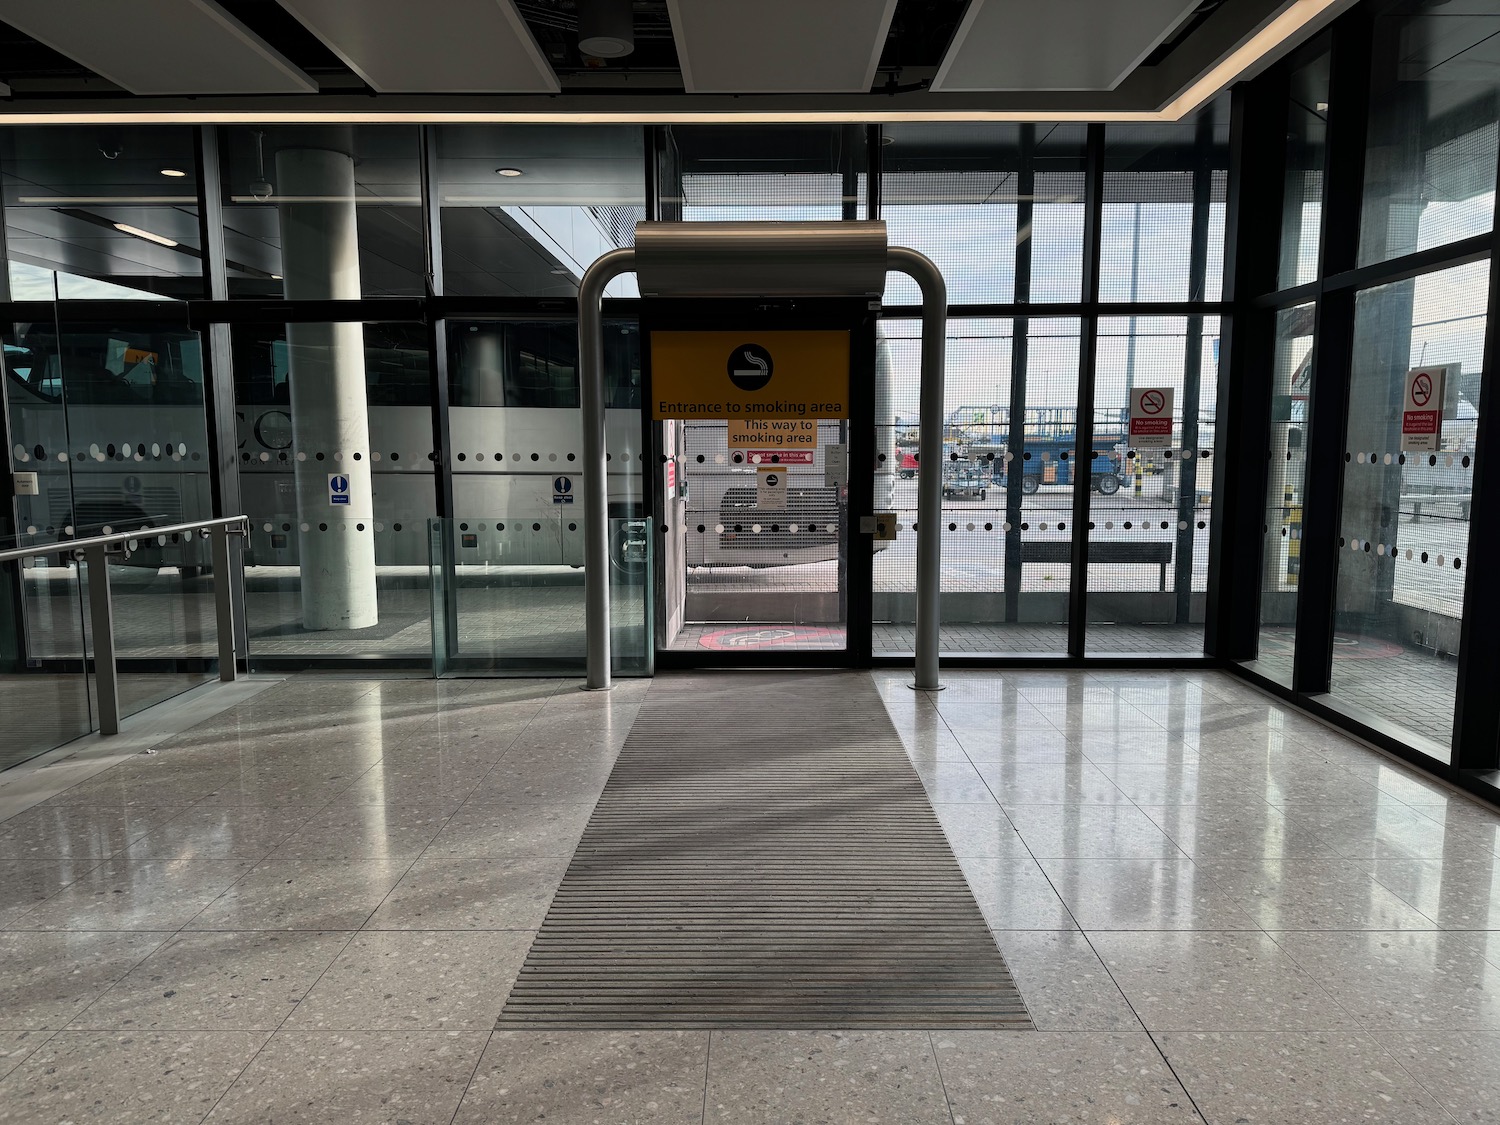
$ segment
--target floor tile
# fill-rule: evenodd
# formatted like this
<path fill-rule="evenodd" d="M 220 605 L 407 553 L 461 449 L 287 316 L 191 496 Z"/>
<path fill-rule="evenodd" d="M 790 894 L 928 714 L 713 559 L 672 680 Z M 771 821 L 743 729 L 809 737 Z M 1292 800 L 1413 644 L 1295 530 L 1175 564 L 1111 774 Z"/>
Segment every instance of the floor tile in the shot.
<path fill-rule="evenodd" d="M 0 1080 L 23 1062 L 55 1033 L 51 1030 L 9 1030 L 0 1032 Z M 0 1104 L 0 1112 L 3 1112 L 3 1104 Z"/>
<path fill-rule="evenodd" d="M 1361 864 L 1377 881 L 1444 929 L 1475 930 L 1500 930 L 1500 858 L 1478 855 L 1450 859 L 1375 858 Z"/>
<path fill-rule="evenodd" d="M 1065 931 L 995 931 L 996 942 L 1006 960 L 1035 1026 L 1042 1031 L 1140 1031 L 1142 1026 L 1084 934 Z"/>
<path fill-rule="evenodd" d="M 955 855 L 959 857 L 1030 857 L 1025 844 L 1006 815 L 997 805 L 963 804 L 939 804 L 933 806 Z"/>
<path fill-rule="evenodd" d="M 714 1031 L 709 1055 L 705 1121 L 784 1123 L 792 1106 L 800 1125 L 864 1122 L 946 1125 L 950 1120 L 929 1035 L 924 1032 L 788 1032 Z"/>
<path fill-rule="evenodd" d="M 1148 1125 L 1202 1122 L 1190 1100 L 1145 1033 L 934 1032 L 937 1059 L 954 1121 L 1003 1123 L 1007 1125 L 1061 1125 L 1070 1124 Z"/>
<path fill-rule="evenodd" d="M 1266 802 L 1249 797 L 1237 799 L 1191 804 L 1151 804 L 1142 802 L 1137 805 L 1190 857 L 1197 859 L 1271 857 L 1338 857 L 1336 849 L 1313 828 L 1288 820 L 1282 810 Z"/>
<path fill-rule="evenodd" d="M 1235 901 L 1234 897 L 1218 886 L 1188 858 L 1159 859 L 1042 859 L 1040 865 L 1079 926 L 1085 930 L 1212 930 L 1257 929 L 1255 922 Z"/>
<path fill-rule="evenodd" d="M 994 805 L 995 797 L 973 765 L 967 762 L 940 762 L 915 767 L 926 791 L 930 802 L 948 804 L 973 803 Z"/>
<path fill-rule="evenodd" d="M 276 860 L 413 860 L 423 852 L 449 820 L 451 810 L 444 807 L 368 804 L 361 803 L 323 809 L 279 844 L 269 858 Z"/>
<path fill-rule="evenodd" d="M 675 1031 L 579 1031 L 557 1033 L 518 1031 L 493 1034 L 456 1118 L 456 1125 L 485 1125 L 512 1122 L 579 1122 L 606 1121 L 623 1125 L 696 1125 L 703 1120 L 705 1071 L 710 1033 Z"/>
<path fill-rule="evenodd" d="M 431 842 L 423 858 L 469 859 L 511 857 L 571 857 L 593 810 L 593 802 L 574 802 L 470 805 L 460 809 Z"/>
<path fill-rule="evenodd" d="M 0 861 L 0 929 L 10 921 L 26 913 L 96 867 L 99 861 L 89 859 L 80 861 L 44 859 Z"/>
<path fill-rule="evenodd" d="M 356 935 L 286 1022 L 287 1030 L 492 1030 L 534 935 L 528 932 L 365 932 Z"/>
<path fill-rule="evenodd" d="M 178 933 L 158 948 L 73 1021 L 73 1029 L 120 1030 L 275 1030 L 349 941 L 351 933 L 251 932 Z"/>
<path fill-rule="evenodd" d="M 1345 1032 L 1163 1034 L 1156 1037 L 1174 1071 L 1209 1122 L 1264 1125 L 1451 1125 L 1452 1120 L 1382 1046 L 1366 1034 Z"/>
<path fill-rule="evenodd" d="M 1415 931 L 1411 932 L 1285 932 L 1271 935 L 1303 970 L 1317 979 L 1365 1028 L 1385 1030 L 1500 1030 L 1500 932 Z"/>
<path fill-rule="evenodd" d="M 424 857 L 415 862 L 367 923 L 370 929 L 479 930 L 538 930 L 569 862 L 566 858 L 453 859 Z"/>
<path fill-rule="evenodd" d="M 1029 856 L 1009 857 L 965 857 L 959 861 L 971 891 L 992 930 L 1065 930 L 1078 928 L 1074 918 L 1037 862 Z"/>
<path fill-rule="evenodd" d="M 1259 860 L 1197 860 L 1198 867 L 1264 929 L 1352 930 L 1435 929 L 1437 924 L 1377 882 L 1370 872 L 1356 863 L 1339 859 L 1271 857 Z"/>
<path fill-rule="evenodd" d="M 113 808 L 69 807 L 42 804 L 0 823 L 0 860 L 26 860 L 52 858 L 101 861 L 123 852 L 132 842 L 187 811 L 183 806 L 162 806 Z"/>
<path fill-rule="evenodd" d="M 1005 805 L 1004 809 L 1031 853 L 1038 858 L 1161 858 L 1182 856 L 1181 852 L 1155 823 L 1137 808 L 1127 805 Z"/>
<path fill-rule="evenodd" d="M 83 1121 L 132 1125 L 146 1121 L 172 1124 L 200 1122 L 268 1038 L 266 1033 L 230 1031 L 160 1032 L 114 1032 L 64 1031 L 54 1035 L 0 1083 L 0 1121 L 29 1122 L 62 1122 Z"/>
<path fill-rule="evenodd" d="M 53 930 L 169 930 L 181 927 L 251 869 L 250 860 L 137 860 L 119 856 L 106 861 L 47 900 L 10 922 L 14 928 Z"/>
<path fill-rule="evenodd" d="M 62 1028 L 171 936 L 166 932 L 105 932 L 22 932 L 0 933 L 0 1030 Z"/>
<path fill-rule="evenodd" d="M 1089 939 L 1109 973 L 1148 1031 L 1319 1030 L 1353 1028 L 1356 1022 L 1320 984 L 1321 978 L 1298 967 L 1298 963 L 1265 934 L 1241 931 L 1219 932 L 1188 931 L 1137 933 L 1092 933 Z"/>
<path fill-rule="evenodd" d="M 259 860 L 309 820 L 314 811 L 306 807 L 274 808 L 213 806 L 191 808 L 131 844 L 125 854 L 133 859 L 187 860 L 192 859 L 238 859 Z"/>
<path fill-rule="evenodd" d="M 488 1037 L 482 1032 L 329 1032 L 283 1031 L 274 1035 L 207 1117 L 209 1125 L 243 1122 L 305 1123 L 388 1122 L 410 1125 L 449 1125 Z"/>
<path fill-rule="evenodd" d="M 409 867 L 410 861 L 373 859 L 334 861 L 279 859 L 272 857 L 261 863 L 192 918 L 187 927 L 194 930 L 354 930 L 364 924 Z"/>
<path fill-rule="evenodd" d="M 1093 804 L 1131 804 L 1130 798 L 1120 791 L 1098 767 L 1080 759 L 1063 764 L 1041 763 L 977 763 L 975 768 L 1002 805 Z"/>
<path fill-rule="evenodd" d="M 1500 1056 L 1500 1032 L 1415 1031 L 1374 1033 L 1374 1037 L 1426 1091 L 1437 1103 L 1460 1122 L 1500 1122 L 1500 1070 L 1494 1063 Z"/>

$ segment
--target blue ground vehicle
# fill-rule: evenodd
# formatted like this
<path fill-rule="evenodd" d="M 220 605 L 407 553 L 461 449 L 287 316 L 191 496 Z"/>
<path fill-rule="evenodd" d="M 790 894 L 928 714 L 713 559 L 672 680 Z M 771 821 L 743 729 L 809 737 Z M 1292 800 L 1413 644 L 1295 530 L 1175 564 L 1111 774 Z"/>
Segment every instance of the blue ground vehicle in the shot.
<path fill-rule="evenodd" d="M 1073 455 L 1074 443 L 1070 437 L 1028 440 L 1019 459 L 1022 471 L 1021 489 L 1024 494 L 1034 494 L 1043 484 L 1072 484 L 1075 461 Z M 1106 495 L 1112 495 L 1119 491 L 1121 466 L 1119 455 L 1112 449 L 1095 447 L 1090 468 L 1090 488 Z M 1006 484 L 1006 469 L 1003 456 L 995 459 L 994 479 L 998 487 Z"/>

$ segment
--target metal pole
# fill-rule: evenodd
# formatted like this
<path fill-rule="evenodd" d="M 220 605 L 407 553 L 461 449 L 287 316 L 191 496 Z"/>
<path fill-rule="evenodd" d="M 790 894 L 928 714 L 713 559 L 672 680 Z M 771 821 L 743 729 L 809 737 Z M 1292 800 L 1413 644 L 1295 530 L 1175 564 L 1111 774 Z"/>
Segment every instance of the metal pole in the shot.
<path fill-rule="evenodd" d="M 888 269 L 908 275 L 916 281 L 922 293 L 921 369 L 920 373 L 918 509 L 917 544 L 915 690 L 941 690 L 939 679 L 942 468 L 947 293 L 942 273 L 928 257 L 907 247 L 890 247 L 887 253 Z"/>
<path fill-rule="evenodd" d="M 593 691 L 611 689 L 610 589 L 602 306 L 603 291 L 615 277 L 634 270 L 635 250 L 623 247 L 600 256 L 585 271 L 579 287 L 579 359 L 583 436 L 583 489 L 585 544 L 586 645 L 586 688 Z"/>
<path fill-rule="evenodd" d="M 219 660 L 219 677 L 221 682 L 234 682 L 237 673 L 234 611 L 234 591 L 231 573 L 228 525 L 220 524 L 209 529 L 211 544 Z"/>
<path fill-rule="evenodd" d="M 88 584 L 90 619 L 94 656 L 96 693 L 99 709 L 99 729 L 102 736 L 119 734 L 120 719 L 117 675 L 114 647 L 112 606 L 105 544 L 88 545 L 83 551 Z"/>

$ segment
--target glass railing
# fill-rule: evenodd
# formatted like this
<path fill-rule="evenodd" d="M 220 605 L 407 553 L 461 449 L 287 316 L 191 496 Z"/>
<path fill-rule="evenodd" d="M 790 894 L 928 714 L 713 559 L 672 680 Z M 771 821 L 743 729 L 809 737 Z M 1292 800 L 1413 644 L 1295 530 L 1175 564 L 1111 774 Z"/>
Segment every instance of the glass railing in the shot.
<path fill-rule="evenodd" d="M 434 666 L 437 676 L 483 673 L 517 675 L 584 675 L 585 661 L 584 526 L 576 513 L 560 512 L 542 516 L 435 519 L 429 521 Z M 624 677 L 652 675 L 654 659 L 651 520 L 643 518 L 618 518 L 609 520 L 612 645 L 612 674 Z"/>
<path fill-rule="evenodd" d="M 211 679 L 233 680 L 236 670 L 233 586 L 229 580 L 231 551 L 243 541 L 246 520 L 240 517 L 125 531 L 104 527 L 31 530 L 0 544 L 4 599 L 0 607 L 0 770 L 95 731 L 117 734 L 121 720 Z"/>

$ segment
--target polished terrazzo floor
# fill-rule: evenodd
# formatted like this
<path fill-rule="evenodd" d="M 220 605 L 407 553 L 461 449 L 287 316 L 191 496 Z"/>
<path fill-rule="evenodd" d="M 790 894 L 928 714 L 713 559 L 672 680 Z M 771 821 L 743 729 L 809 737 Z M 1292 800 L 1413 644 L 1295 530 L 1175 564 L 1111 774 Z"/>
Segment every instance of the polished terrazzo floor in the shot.
<path fill-rule="evenodd" d="M 942 694 L 911 693 L 899 672 L 875 678 L 1039 1029 L 1031 1032 L 492 1032 L 495 1019 L 647 686 L 627 681 L 609 696 L 580 693 L 573 682 L 289 679 L 0 822 L 0 1121 L 617 1122 L 1284 1123 L 1484 1121 L 1500 1115 L 1500 817 L 1216 672 L 949 673 Z"/>

